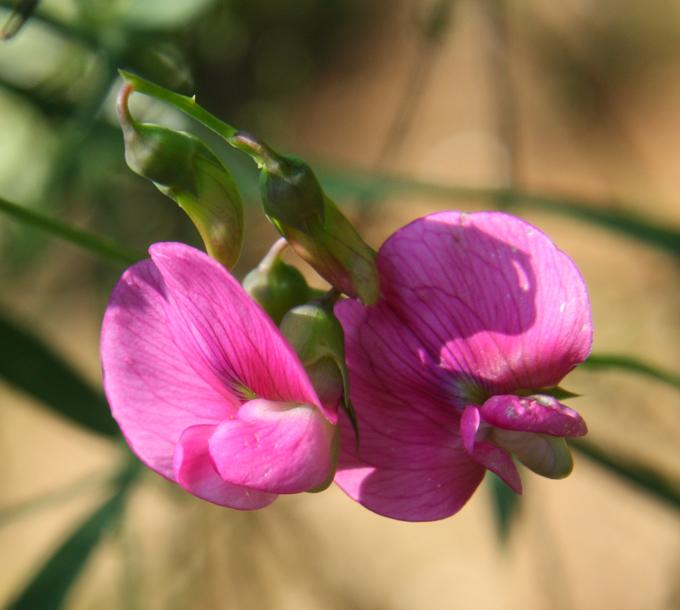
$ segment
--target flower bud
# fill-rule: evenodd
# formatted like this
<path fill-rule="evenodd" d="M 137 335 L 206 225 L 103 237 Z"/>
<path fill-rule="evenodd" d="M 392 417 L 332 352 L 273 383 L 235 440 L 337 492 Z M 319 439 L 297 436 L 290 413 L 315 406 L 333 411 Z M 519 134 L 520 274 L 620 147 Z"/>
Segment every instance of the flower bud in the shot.
<path fill-rule="evenodd" d="M 344 338 L 342 327 L 330 308 L 323 301 L 316 301 L 295 307 L 286 313 L 280 325 L 281 332 L 294 348 L 310 378 L 317 394 L 324 405 L 334 410 L 342 405 L 356 430 L 356 421 L 349 397 L 349 386 L 348 373 L 345 361 Z"/>
<path fill-rule="evenodd" d="M 323 224 L 324 212 L 324 195 L 316 177 L 307 164 L 300 160 L 276 156 L 270 156 L 270 161 L 261 169 L 260 180 L 264 210 L 267 215 L 282 224 L 307 233 L 312 232 L 317 225 Z"/>
<path fill-rule="evenodd" d="M 374 251 L 363 241 L 353 226 L 332 201 L 323 192 L 311 168 L 302 161 L 279 155 L 265 145 L 246 134 L 238 133 L 229 140 L 231 144 L 252 156 L 261 169 L 260 182 L 264 210 L 277 229 L 282 234 L 301 257 L 305 260 L 336 289 L 350 296 L 359 298 L 366 305 L 374 304 L 379 296 L 379 283 Z"/>
<path fill-rule="evenodd" d="M 237 188 L 229 172 L 204 142 L 189 133 L 172 130 L 162 126 L 138 123 L 132 119 L 127 106 L 127 101 L 132 90 L 128 84 L 121 91 L 118 101 L 118 113 L 124 136 L 126 161 L 131 170 L 139 175 L 152 181 L 161 192 L 176 202 L 190 218 L 201 236 L 209 254 L 229 269 L 235 265 L 240 253 L 243 237 L 243 208 Z"/>
<path fill-rule="evenodd" d="M 294 267 L 283 262 L 279 256 L 282 249 L 287 245 L 284 239 L 280 239 L 258 266 L 247 274 L 243 281 L 243 287 L 268 314 L 278 326 L 287 311 L 307 301 L 310 297 L 310 290 L 303 275 Z"/>

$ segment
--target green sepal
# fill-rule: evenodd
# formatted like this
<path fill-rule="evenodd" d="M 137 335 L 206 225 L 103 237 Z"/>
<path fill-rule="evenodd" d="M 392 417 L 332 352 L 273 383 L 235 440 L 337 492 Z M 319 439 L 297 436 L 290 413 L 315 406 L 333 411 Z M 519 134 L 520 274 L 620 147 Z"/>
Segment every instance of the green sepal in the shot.
<path fill-rule="evenodd" d="M 352 425 L 358 443 L 359 431 L 356 415 L 350 399 L 349 376 L 345 360 L 344 335 L 342 327 L 332 311 L 332 304 L 327 301 L 314 301 L 294 308 L 287 312 L 280 325 L 281 332 L 292 345 L 299 357 L 322 403 L 326 405 L 341 406 L 346 413 Z"/>
<path fill-rule="evenodd" d="M 282 226 L 288 226 L 306 233 L 311 233 L 317 226 L 323 226 L 324 210 L 324 194 L 316 177 L 309 166 L 300 160 L 290 157 L 286 158 L 270 155 L 267 164 L 261 169 L 260 178 L 260 185 L 264 210 L 268 217 L 276 219 Z"/>
<path fill-rule="evenodd" d="M 304 303 L 310 299 L 310 289 L 304 277 L 297 268 L 287 264 L 279 258 L 280 247 L 277 243 L 259 265 L 248 273 L 243 280 L 243 287 L 269 315 L 278 326 L 286 312 L 295 307 Z"/>
<path fill-rule="evenodd" d="M 562 400 L 579 397 L 580 395 L 569 391 L 559 386 L 555 386 L 553 387 L 537 389 L 522 390 L 515 392 L 516 395 L 523 396 L 533 396 L 548 395 L 558 400 Z"/>
<path fill-rule="evenodd" d="M 238 133 L 228 140 L 230 144 L 250 155 L 261 169 L 260 184 L 264 210 L 271 222 L 297 253 L 337 290 L 349 296 L 358 298 L 366 305 L 373 305 L 379 298 L 379 283 L 375 253 L 363 240 L 348 219 L 342 214 L 333 201 L 324 194 L 314 174 L 308 165 L 296 159 L 279 155 L 271 149 L 248 134 Z"/>

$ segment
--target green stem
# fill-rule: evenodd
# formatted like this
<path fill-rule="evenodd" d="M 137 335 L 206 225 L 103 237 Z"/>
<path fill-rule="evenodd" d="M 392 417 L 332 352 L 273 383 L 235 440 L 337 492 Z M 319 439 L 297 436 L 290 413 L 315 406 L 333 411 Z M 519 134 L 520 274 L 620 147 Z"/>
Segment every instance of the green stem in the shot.
<path fill-rule="evenodd" d="M 195 98 L 182 95 L 174 92 L 127 71 L 119 70 L 121 77 L 133 87 L 135 91 L 165 102 L 177 108 L 229 142 L 229 139 L 239 131 L 216 117 L 196 103 Z"/>
<path fill-rule="evenodd" d="M 72 226 L 45 215 L 37 211 L 21 206 L 0 198 L 0 212 L 4 213 L 18 221 L 48 232 L 69 242 L 79 247 L 116 262 L 128 265 L 140 260 L 146 255 L 128 251 L 112 241 L 81 229 Z"/>

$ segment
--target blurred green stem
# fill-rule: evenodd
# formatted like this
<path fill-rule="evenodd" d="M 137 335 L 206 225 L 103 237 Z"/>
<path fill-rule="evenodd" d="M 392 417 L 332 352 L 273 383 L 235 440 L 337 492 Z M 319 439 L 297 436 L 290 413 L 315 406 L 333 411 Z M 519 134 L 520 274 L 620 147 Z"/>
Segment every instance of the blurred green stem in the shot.
<path fill-rule="evenodd" d="M 31 209 L 13 203 L 0 197 L 0 212 L 4 213 L 18 221 L 48 232 L 91 252 L 109 260 L 129 265 L 145 257 L 143 253 L 138 254 L 127 250 L 112 241 L 81 229 L 75 227 Z"/>

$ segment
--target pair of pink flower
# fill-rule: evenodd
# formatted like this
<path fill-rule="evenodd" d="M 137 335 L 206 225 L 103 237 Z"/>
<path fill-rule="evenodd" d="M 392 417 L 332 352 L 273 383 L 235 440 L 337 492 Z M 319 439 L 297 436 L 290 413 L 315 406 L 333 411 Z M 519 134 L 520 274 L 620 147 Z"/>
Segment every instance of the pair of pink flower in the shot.
<path fill-rule="evenodd" d="M 593 336 L 586 286 L 573 262 L 541 232 L 515 217 L 496 212 L 469 214 L 445 212 L 418 219 L 389 238 L 377 255 L 382 295 L 377 305 L 367 308 L 352 298 L 338 302 L 335 311 L 344 328 L 352 397 L 360 433 L 358 444 L 346 417 L 320 402 L 298 358 L 273 323 L 225 269 L 202 252 L 181 244 L 156 244 L 150 248 L 151 259 L 128 268 L 115 289 L 102 326 L 102 357 L 105 389 L 111 408 L 131 448 L 149 467 L 203 499 L 233 508 L 254 509 L 269 505 L 278 495 L 321 489 L 333 480 L 352 498 L 379 514 L 406 520 L 433 520 L 452 515 L 465 504 L 489 468 L 519 493 L 521 484 L 512 455 L 539 473 L 556 478 L 567 474 L 572 464 L 563 438 L 585 434 L 587 428 L 579 415 L 546 393 L 588 355 Z"/>

